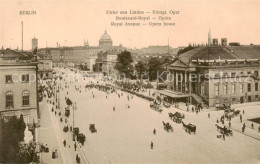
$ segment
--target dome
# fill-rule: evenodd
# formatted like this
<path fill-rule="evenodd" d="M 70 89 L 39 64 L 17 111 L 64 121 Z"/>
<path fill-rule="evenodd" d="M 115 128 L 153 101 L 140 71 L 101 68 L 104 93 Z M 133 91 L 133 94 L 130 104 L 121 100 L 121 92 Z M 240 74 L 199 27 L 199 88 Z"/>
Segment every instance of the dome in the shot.
<path fill-rule="evenodd" d="M 111 40 L 111 38 L 109 34 L 108 36 L 106 29 L 104 33 L 101 37 L 100 40 L 107 40 L 105 41 L 110 40 Z"/>

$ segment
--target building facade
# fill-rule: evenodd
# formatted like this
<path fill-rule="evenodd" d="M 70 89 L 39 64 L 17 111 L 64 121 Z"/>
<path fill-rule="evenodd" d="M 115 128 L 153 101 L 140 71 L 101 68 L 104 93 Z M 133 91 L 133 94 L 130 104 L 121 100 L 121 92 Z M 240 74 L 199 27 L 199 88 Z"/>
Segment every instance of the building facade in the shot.
<path fill-rule="evenodd" d="M 32 125 L 34 123 L 38 124 L 38 117 L 37 113 L 38 109 L 37 94 L 37 90 L 36 73 L 37 63 L 31 61 L 30 57 L 26 55 L 13 50 L 8 49 L 6 50 L 0 50 L 0 82 L 1 83 L 0 88 L 0 111 L 1 117 L 7 118 L 11 116 L 15 115 L 19 117 L 22 113 L 25 123 L 28 125 Z"/>
<path fill-rule="evenodd" d="M 260 72 L 260 46 L 211 46 L 209 47 L 197 47 L 177 57 L 168 67 L 168 90 L 180 93 L 185 94 L 190 101 L 194 101 L 198 103 L 203 103 L 211 107 L 223 104 L 230 104 L 259 101 L 260 92 L 259 88 L 260 78 L 259 74 Z"/>

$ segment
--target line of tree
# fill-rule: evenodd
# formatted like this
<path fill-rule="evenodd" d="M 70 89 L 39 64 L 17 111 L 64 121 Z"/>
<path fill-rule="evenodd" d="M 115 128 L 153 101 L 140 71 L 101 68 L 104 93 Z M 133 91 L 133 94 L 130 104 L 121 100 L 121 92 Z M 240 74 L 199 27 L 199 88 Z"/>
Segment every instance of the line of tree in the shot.
<path fill-rule="evenodd" d="M 122 75 L 125 75 L 126 78 L 132 78 L 133 76 L 133 64 L 132 66 L 133 60 L 131 54 L 129 51 L 123 51 L 117 55 L 117 63 L 116 63 L 114 68 Z"/>
<path fill-rule="evenodd" d="M 89 69 L 86 65 L 80 64 L 79 67 L 79 69 L 85 71 L 89 71 Z"/>
<path fill-rule="evenodd" d="M 133 73 L 134 70 L 133 65 L 133 59 L 130 52 L 126 51 L 124 51 L 117 55 L 117 62 L 114 68 L 122 75 L 122 74 L 129 78 L 133 79 L 134 78 L 138 78 L 140 79 L 147 78 L 152 81 L 157 79 L 157 73 L 160 73 L 165 70 L 162 68 L 163 64 L 168 63 L 170 62 L 168 58 L 167 58 L 163 61 L 161 61 L 157 58 L 152 58 L 147 62 L 149 63 L 145 63 L 142 61 L 138 61 L 138 62 L 135 66 L 135 68 L 136 74 Z"/>
<path fill-rule="evenodd" d="M 157 73 L 160 73 L 162 70 L 163 72 L 162 65 L 168 61 L 166 60 L 163 62 L 162 63 L 159 59 L 155 58 L 151 58 L 148 62 L 149 63 L 145 63 L 141 61 L 140 61 L 135 65 L 135 69 L 137 73 L 138 78 L 149 78 L 150 81 L 153 81 L 157 79 Z"/>

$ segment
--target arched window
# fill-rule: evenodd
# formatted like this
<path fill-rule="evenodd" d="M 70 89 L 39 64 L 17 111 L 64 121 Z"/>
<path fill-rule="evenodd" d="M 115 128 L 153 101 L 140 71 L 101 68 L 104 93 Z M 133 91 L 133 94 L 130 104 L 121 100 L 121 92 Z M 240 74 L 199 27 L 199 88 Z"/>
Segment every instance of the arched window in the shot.
<path fill-rule="evenodd" d="M 24 106 L 28 106 L 29 104 L 29 91 L 23 91 L 22 94 L 22 105 Z"/>
<path fill-rule="evenodd" d="M 6 93 L 6 108 L 13 108 L 14 107 L 13 102 L 13 92 L 9 91 L 7 92 Z"/>

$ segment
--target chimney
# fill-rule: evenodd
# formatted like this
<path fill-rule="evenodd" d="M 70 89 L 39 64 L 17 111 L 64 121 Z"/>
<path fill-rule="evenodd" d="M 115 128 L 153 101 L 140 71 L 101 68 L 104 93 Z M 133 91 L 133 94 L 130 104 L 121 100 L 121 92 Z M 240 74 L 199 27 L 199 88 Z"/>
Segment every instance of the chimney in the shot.
<path fill-rule="evenodd" d="M 221 45 L 223 46 L 227 46 L 227 38 L 221 38 Z"/>
<path fill-rule="evenodd" d="M 213 46 L 218 46 L 218 39 L 216 38 L 214 39 L 213 40 Z"/>
<path fill-rule="evenodd" d="M 23 21 L 21 22 L 22 32 L 22 52 L 23 50 Z"/>

